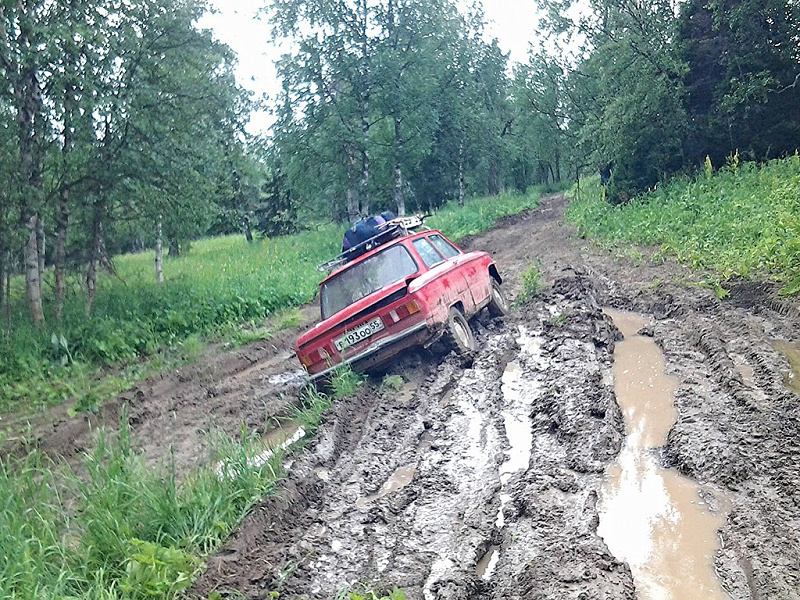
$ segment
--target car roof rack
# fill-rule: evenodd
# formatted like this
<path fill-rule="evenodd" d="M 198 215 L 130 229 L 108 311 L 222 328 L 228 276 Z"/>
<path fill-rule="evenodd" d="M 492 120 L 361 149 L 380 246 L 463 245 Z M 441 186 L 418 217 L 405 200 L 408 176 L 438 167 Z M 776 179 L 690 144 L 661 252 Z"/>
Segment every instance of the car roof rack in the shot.
<path fill-rule="evenodd" d="M 362 255 L 371 250 L 396 238 L 408 235 L 415 229 L 424 227 L 424 220 L 427 215 L 414 215 L 394 218 L 378 226 L 382 231 L 376 235 L 352 247 L 333 258 L 321 264 L 316 268 L 321 272 L 330 272 Z"/>

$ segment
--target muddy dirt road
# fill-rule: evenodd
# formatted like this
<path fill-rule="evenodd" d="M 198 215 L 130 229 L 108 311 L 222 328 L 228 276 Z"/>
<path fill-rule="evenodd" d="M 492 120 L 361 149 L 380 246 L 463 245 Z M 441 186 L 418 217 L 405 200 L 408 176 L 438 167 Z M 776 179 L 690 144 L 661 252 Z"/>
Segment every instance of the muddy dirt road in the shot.
<path fill-rule="evenodd" d="M 798 311 L 778 303 L 769 284 L 740 283 L 723 302 L 701 283 L 703 276 L 668 262 L 622 259 L 592 247 L 562 224 L 564 198 L 548 196 L 539 207 L 463 244 L 488 250 L 496 259 L 512 296 L 519 290 L 521 272 L 538 264 L 545 286 L 540 294 L 499 322 L 480 318 L 475 327 L 482 349 L 468 360 L 412 352 L 391 369 L 405 381 L 401 390 L 387 389 L 375 378 L 353 398 L 337 403 L 317 439 L 293 461 L 285 493 L 256 507 L 191 590 L 196 597 L 206 599 L 211 592 L 246 598 L 334 598 L 347 589 L 401 587 L 410 599 L 667 598 L 800 599 L 800 412 L 788 355 L 797 352 Z M 299 379 L 291 348 L 296 328 L 265 343 L 204 360 L 126 394 L 135 434 L 147 456 L 155 458 L 172 444 L 181 465 L 187 467 L 203 457 L 202 432 L 216 426 L 234 433 L 242 420 L 250 427 L 263 427 L 298 394 Z M 649 404 L 650 375 L 633 377 L 638 387 L 631 404 L 619 401 L 620 387 L 623 344 L 636 338 L 650 347 L 634 352 L 632 364 L 669 376 L 670 407 L 637 422 L 637 408 Z M 65 455 L 88 441 L 85 422 L 63 421 L 39 441 Z M 668 556 L 671 547 L 679 558 L 700 549 L 692 564 L 657 564 L 650 559 Z M 642 543 L 625 555 L 618 542 L 632 541 L 640 528 L 646 532 Z M 618 506 L 626 485 L 635 491 L 651 490 Z M 636 325 L 623 336 L 621 320 L 632 313 Z M 677 585 L 696 577 L 685 569 L 705 573 L 696 585 Z M 671 524 L 664 535 L 652 533 L 655 522 Z M 654 423 L 664 428 L 664 440 L 651 432 Z M 628 472 L 626 458 L 644 468 Z M 303 310 L 307 322 L 314 318 L 312 307 Z M 638 520 L 645 508 L 653 514 Z"/>

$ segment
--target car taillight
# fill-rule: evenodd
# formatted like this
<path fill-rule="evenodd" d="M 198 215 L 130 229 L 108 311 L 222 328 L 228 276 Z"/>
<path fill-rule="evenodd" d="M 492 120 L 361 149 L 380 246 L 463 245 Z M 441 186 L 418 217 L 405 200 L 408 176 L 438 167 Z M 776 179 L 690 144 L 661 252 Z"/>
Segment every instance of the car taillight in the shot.
<path fill-rule="evenodd" d="M 402 319 L 421 311 L 419 304 L 414 300 L 408 302 L 389 312 L 389 316 L 392 320 L 393 323 L 397 323 Z"/>
<path fill-rule="evenodd" d="M 307 368 L 311 367 L 314 363 L 315 361 L 312 359 L 310 354 L 308 354 L 300 357 L 300 361 L 303 366 Z"/>

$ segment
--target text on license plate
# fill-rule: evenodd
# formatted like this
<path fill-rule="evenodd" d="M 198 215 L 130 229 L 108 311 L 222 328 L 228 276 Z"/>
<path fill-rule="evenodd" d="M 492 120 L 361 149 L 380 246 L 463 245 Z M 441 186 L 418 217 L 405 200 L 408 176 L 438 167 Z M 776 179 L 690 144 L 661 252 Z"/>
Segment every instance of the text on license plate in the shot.
<path fill-rule="evenodd" d="M 334 344 L 336 348 L 340 352 L 346 348 L 352 346 L 369 337 L 375 333 L 384 329 L 385 327 L 380 317 L 378 317 L 364 323 L 349 331 L 343 336 L 335 340 Z"/>

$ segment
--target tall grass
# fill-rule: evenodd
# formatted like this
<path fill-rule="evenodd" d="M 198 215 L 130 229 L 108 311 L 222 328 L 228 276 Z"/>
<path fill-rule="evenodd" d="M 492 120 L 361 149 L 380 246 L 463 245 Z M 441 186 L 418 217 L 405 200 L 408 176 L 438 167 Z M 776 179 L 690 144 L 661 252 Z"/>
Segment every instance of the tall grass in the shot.
<path fill-rule="evenodd" d="M 149 467 L 132 447 L 126 415 L 122 415 L 119 431 L 113 435 L 102 434 L 79 474 L 50 463 L 38 450 L 18 459 L 0 459 L 0 554 L 0 599 L 37 600 L 44 598 L 74 599 L 139 600 L 157 598 L 169 600 L 188 588 L 201 570 L 204 557 L 216 550 L 257 501 L 274 492 L 283 473 L 281 452 L 274 450 L 266 462 L 262 459 L 265 449 L 259 437 L 243 431 L 237 440 L 218 433 L 211 438 L 212 451 L 208 462 L 180 480 L 168 463 Z M 308 388 L 294 417 L 309 434 L 317 430 L 334 398 Z M 345 370 L 337 376 L 355 382 L 348 389 L 351 394 L 361 383 Z"/>
<path fill-rule="evenodd" d="M 170 598 L 188 587 L 202 565 L 201 557 L 217 548 L 255 502 L 273 491 L 281 473 L 280 456 L 275 454 L 268 464 L 253 466 L 252 457 L 263 450 L 257 438 L 245 436 L 240 440 L 216 439 L 216 456 L 227 461 L 229 477 L 218 477 L 211 466 L 205 466 L 180 483 L 167 466 L 149 469 L 131 448 L 126 427 L 115 440 L 103 438 L 86 462 L 87 475 L 81 477 L 50 464 L 35 450 L 22 459 L 0 461 L 0 551 L 5 559 L 0 564 L 0 597 L 24 599 L 57 598 L 106 598 L 113 599 Z"/>
<path fill-rule="evenodd" d="M 341 229 L 331 225 L 312 232 L 249 244 L 240 235 L 197 241 L 185 256 L 165 261 L 165 283 L 159 286 L 155 281 L 152 252 L 122 256 L 115 258 L 116 276 L 105 274 L 99 281 L 97 299 L 91 318 L 84 316 L 84 296 L 75 293 L 68 299 L 62 324 L 49 323 L 45 330 L 37 331 L 29 325 L 23 314 L 22 299 L 18 298 L 13 334 L 0 347 L 0 411 L 7 411 L 31 404 L 46 405 L 77 397 L 83 406 L 92 406 L 123 389 L 140 374 L 136 369 L 117 371 L 110 381 L 107 376 L 98 379 L 97 366 L 135 364 L 143 358 L 153 356 L 167 348 L 176 348 L 194 336 L 212 336 L 235 324 L 261 320 L 274 313 L 309 301 L 315 294 L 320 275 L 315 267 L 339 248 Z"/>
<path fill-rule="evenodd" d="M 660 253 L 674 255 L 678 260 L 696 268 L 712 269 L 723 281 L 733 276 L 770 278 L 784 284 L 784 294 L 796 294 L 800 288 L 800 157 L 796 155 L 764 164 L 740 163 L 734 156 L 728 165 L 712 176 L 709 170 L 692 179 L 679 178 L 658 189 L 619 206 L 612 206 L 601 199 L 599 182 L 595 180 L 584 186 L 567 211 L 567 219 L 576 224 L 581 235 L 598 238 L 611 243 L 633 243 L 660 247 Z"/>
<path fill-rule="evenodd" d="M 459 207 L 457 203 L 451 201 L 435 214 L 426 220 L 426 224 L 441 231 L 450 238 L 456 242 L 465 237 L 477 234 L 493 227 L 500 218 L 518 213 L 538 206 L 540 199 L 539 188 L 534 188 L 526 194 L 522 194 L 507 192 L 494 197 L 477 198 L 465 203 L 465 207 Z"/>

